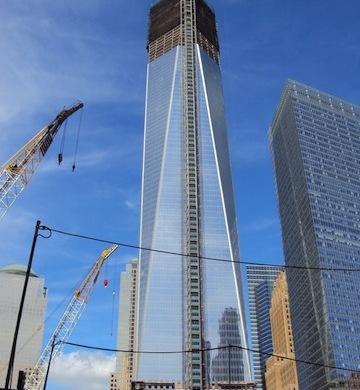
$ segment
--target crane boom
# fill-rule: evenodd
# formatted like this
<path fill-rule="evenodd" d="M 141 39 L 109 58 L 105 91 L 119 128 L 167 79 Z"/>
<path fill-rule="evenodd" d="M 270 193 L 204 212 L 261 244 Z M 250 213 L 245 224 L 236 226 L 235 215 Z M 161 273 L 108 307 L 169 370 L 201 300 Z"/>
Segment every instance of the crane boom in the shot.
<path fill-rule="evenodd" d="M 83 107 L 83 102 L 78 102 L 67 109 L 60 111 L 53 121 L 48 124 L 9 159 L 5 163 L 0 166 L 0 220 L 5 214 L 29 182 L 39 164 L 49 148 L 60 127 L 66 119 L 78 110 Z"/>
<path fill-rule="evenodd" d="M 115 244 L 111 247 L 103 251 L 77 290 L 75 290 L 74 295 L 58 324 L 52 336 L 49 340 L 32 372 L 27 375 L 24 390 L 42 390 L 44 385 L 47 370 L 51 359 L 54 360 L 58 357 L 63 348 L 64 343 L 68 340 L 80 317 L 90 297 L 92 291 L 100 273 L 102 265 L 109 256 L 117 249 L 118 245 Z"/>

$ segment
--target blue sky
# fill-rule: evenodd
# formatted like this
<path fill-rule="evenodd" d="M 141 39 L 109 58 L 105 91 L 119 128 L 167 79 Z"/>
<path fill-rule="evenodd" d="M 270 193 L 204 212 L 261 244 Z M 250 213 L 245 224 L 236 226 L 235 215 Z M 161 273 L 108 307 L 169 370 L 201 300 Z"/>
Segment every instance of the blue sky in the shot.
<path fill-rule="evenodd" d="M 58 135 L 30 183 L 0 223 L 0 267 L 15 262 L 27 263 L 36 221 L 55 229 L 134 245 L 138 243 L 144 101 L 145 95 L 147 19 L 151 1 L 85 0 L 59 2 L 40 0 L 2 0 L 0 7 L 0 165 L 57 115 L 61 109 L 80 99 L 84 104 L 75 173 L 71 170 L 80 115 L 74 114 L 68 121 L 63 163 L 59 168 L 57 160 L 62 134 Z M 359 105 L 360 86 L 360 2 L 356 0 L 213 0 L 209 1 L 216 11 L 219 29 L 222 69 L 242 259 L 251 262 L 282 264 L 282 252 L 275 191 L 267 133 L 286 79 L 291 78 Z M 107 245 L 96 242 L 76 239 L 54 233 L 50 240 L 39 237 L 33 263 L 36 272 L 45 277 L 49 292 L 48 317 L 44 340 L 49 338 L 64 309 L 53 312 L 76 286 Z M 118 299 L 118 277 L 125 264 L 138 253 L 134 250 L 120 247 L 111 257 L 72 336 L 70 341 L 110 348 L 116 348 L 116 322 L 113 318 L 113 288 Z M 50 375 L 49 390 L 84 389 L 102 389 L 108 384 L 108 373 L 114 363 L 113 356 L 66 347 L 62 357 Z M 102 279 L 109 278 L 109 288 L 103 289 Z"/>

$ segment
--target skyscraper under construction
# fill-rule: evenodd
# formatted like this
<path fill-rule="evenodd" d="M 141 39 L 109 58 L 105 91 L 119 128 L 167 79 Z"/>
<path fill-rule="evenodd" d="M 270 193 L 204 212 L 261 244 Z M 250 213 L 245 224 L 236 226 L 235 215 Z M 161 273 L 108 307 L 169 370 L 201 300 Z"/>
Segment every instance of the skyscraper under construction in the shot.
<path fill-rule="evenodd" d="M 137 354 L 136 380 L 161 381 L 177 381 L 192 389 L 198 389 L 224 381 L 231 382 L 249 381 L 251 377 L 245 321 L 236 213 L 235 209 L 219 57 L 219 45 L 214 11 L 204 0 L 160 0 L 150 8 L 148 43 L 148 56 L 142 186 L 140 240 L 140 254 L 137 338 L 137 348 L 141 353 Z"/>

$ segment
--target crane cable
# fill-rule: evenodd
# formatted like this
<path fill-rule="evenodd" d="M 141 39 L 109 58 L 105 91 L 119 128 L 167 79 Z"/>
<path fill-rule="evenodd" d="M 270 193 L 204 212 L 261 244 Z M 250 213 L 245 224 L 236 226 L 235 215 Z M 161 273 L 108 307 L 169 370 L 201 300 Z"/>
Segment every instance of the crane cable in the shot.
<path fill-rule="evenodd" d="M 82 118 L 82 110 L 80 110 L 80 117 L 79 122 L 75 147 L 74 158 L 72 168 L 73 173 L 76 167 L 76 160 L 80 134 Z M 63 154 L 67 130 L 67 120 L 66 118 L 64 125 L 64 129 L 60 147 L 60 150 L 58 156 L 58 164 L 60 165 L 63 159 Z"/>
<path fill-rule="evenodd" d="M 72 167 L 72 168 L 73 173 L 76 167 L 76 161 L 78 146 L 80 133 L 82 120 L 82 110 L 80 110 L 80 116 L 78 129 L 76 143 L 74 155 L 74 159 Z"/>
<path fill-rule="evenodd" d="M 58 164 L 60 165 L 63 159 L 63 153 L 65 142 L 67 127 L 67 120 L 66 118 L 64 125 L 64 129 L 61 142 L 60 148 L 58 156 Z"/>

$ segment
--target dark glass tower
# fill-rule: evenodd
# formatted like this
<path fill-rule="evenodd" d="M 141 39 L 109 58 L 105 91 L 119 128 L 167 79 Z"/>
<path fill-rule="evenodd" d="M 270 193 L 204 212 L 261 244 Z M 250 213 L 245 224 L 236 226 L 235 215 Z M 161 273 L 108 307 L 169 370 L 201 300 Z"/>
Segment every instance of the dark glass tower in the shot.
<path fill-rule="evenodd" d="M 151 7 L 149 24 L 147 81 L 141 211 L 140 246 L 154 251 L 140 250 L 139 310 L 138 321 L 138 350 L 143 351 L 190 351 L 185 354 L 139 354 L 137 362 L 137 380 L 178 381 L 190 388 L 199 389 L 216 382 L 221 368 L 217 350 L 201 351 L 201 349 L 222 347 L 222 341 L 236 337 L 238 348 L 248 348 L 245 324 L 239 249 L 221 75 L 219 64 L 219 46 L 214 11 L 202 0 L 161 0 Z M 230 362 L 237 375 L 230 378 L 235 381 L 250 381 L 249 351 L 245 350 L 232 354 L 234 361 Z M 219 326 L 231 309 L 232 329 L 226 336 L 226 329 Z M 206 261 L 206 257 L 226 259 L 236 262 Z"/>
<path fill-rule="evenodd" d="M 294 81 L 288 79 L 269 132 L 276 182 L 286 266 L 308 267 L 305 271 L 288 267 L 287 275 L 296 359 L 316 363 L 316 365 L 297 363 L 299 389 L 341 389 L 351 387 L 350 382 L 358 383 L 360 364 L 360 220 L 360 107 L 351 104 Z"/>
<path fill-rule="evenodd" d="M 265 369 L 265 363 L 269 356 L 273 351 L 270 317 L 271 298 L 275 279 L 277 278 L 282 267 L 269 265 L 247 265 L 246 269 L 247 273 L 249 308 L 251 331 L 251 338 L 253 354 L 253 363 L 254 379 L 257 385 L 255 389 L 260 390 L 264 389 L 263 385 Z"/>

